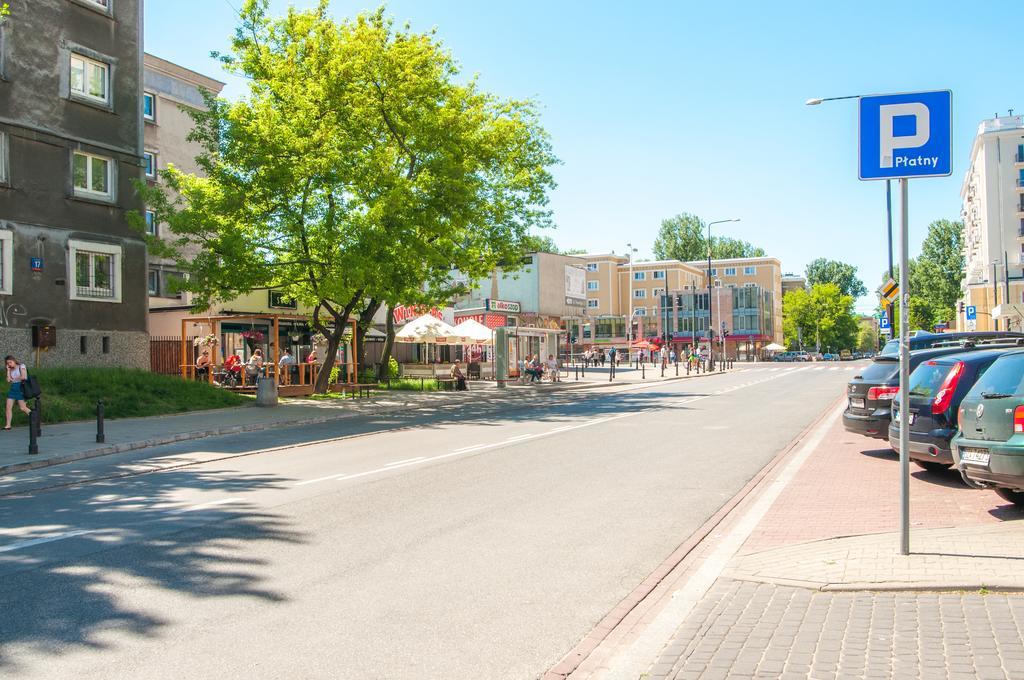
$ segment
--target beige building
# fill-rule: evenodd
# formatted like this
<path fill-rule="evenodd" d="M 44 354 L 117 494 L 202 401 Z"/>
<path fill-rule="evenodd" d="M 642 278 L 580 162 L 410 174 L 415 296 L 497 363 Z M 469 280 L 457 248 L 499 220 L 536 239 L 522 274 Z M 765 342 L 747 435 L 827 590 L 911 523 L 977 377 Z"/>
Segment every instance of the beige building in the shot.
<path fill-rule="evenodd" d="M 771 332 L 763 334 L 772 336 L 772 342 L 783 343 L 782 323 L 782 309 L 783 281 L 781 261 L 773 257 L 742 258 L 719 259 L 711 261 L 711 278 L 714 286 L 729 288 L 757 287 L 770 293 L 772 298 L 772 308 L 771 313 L 772 327 Z M 707 261 L 690 261 L 686 264 L 707 270 Z M 703 286 L 707 286 L 706 276 Z"/>
<path fill-rule="evenodd" d="M 143 115 L 144 125 L 145 174 L 148 182 L 156 182 L 158 172 L 170 164 L 187 173 L 198 174 L 200 170 L 194 159 L 200 151 L 199 145 L 186 139 L 194 126 L 187 109 L 202 110 L 205 105 L 200 90 L 205 89 L 216 95 L 223 89 L 224 83 L 146 53 L 144 58 Z M 167 314 L 177 319 L 188 314 L 190 295 L 175 290 L 175 282 L 181 275 L 170 260 L 150 257 L 147 277 L 150 311 L 150 334 L 158 335 L 167 329 L 179 328 L 174 334 L 180 334 L 180 327 Z M 146 210 L 147 231 L 152 235 L 164 237 L 158 215 L 152 211 Z M 154 310 L 161 310 L 162 319 L 154 319 Z"/>
<path fill-rule="evenodd" d="M 804 276 L 790 274 L 786 274 L 782 276 L 781 284 L 783 299 L 787 293 L 796 290 L 802 290 L 807 288 L 807 282 Z"/>
<path fill-rule="evenodd" d="M 1021 279 L 1024 262 L 1024 116 L 1006 116 L 982 121 L 971 149 L 970 167 L 965 176 L 961 190 L 964 231 L 965 272 L 962 286 L 964 307 L 975 306 L 978 316 L 973 324 L 967 321 L 965 313 L 958 311 L 956 325 L 958 329 L 994 330 L 1021 329 L 1024 325 L 1024 283 Z"/>

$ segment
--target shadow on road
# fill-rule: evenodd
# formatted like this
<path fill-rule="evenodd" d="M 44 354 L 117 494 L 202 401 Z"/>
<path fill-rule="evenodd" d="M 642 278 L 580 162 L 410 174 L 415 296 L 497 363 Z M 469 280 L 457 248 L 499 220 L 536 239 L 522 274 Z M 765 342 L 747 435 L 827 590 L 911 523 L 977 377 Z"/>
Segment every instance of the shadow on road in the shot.
<path fill-rule="evenodd" d="M 303 537 L 278 516 L 241 504 L 210 507 L 181 513 L 180 491 L 200 489 L 215 498 L 237 490 L 279 488 L 290 480 L 266 475 L 225 477 L 221 471 L 188 469 L 94 484 L 31 497 L 10 497 L 0 500 L 0 549 L 27 541 L 81 531 L 80 535 L 0 553 L 0 676 L 15 677 L 21 657 L 39 659 L 84 648 L 112 647 L 115 634 L 156 637 L 171 622 L 148 611 L 172 611 L 187 617 L 189 602 L 201 598 L 245 597 L 274 602 L 284 599 L 268 582 L 270 566 L 250 557 L 253 542 L 302 543 Z M 133 589 L 144 587 L 148 599 L 155 588 L 172 606 L 146 606 L 132 599 Z"/>

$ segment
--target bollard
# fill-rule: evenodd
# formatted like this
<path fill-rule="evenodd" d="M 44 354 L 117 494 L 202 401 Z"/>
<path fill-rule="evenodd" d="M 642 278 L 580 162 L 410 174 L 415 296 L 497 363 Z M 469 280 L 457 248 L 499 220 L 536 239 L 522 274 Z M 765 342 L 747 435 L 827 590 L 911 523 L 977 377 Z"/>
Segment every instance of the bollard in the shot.
<path fill-rule="evenodd" d="M 679 366 L 678 362 L 679 361 L 675 362 L 675 376 L 678 377 L 679 375 Z"/>
<path fill-rule="evenodd" d="M 642 379 L 645 379 L 645 363 L 641 362 Z"/>
<path fill-rule="evenodd" d="M 690 367 L 691 363 L 688 358 L 686 365 L 686 375 L 688 376 L 690 373 Z"/>
<path fill-rule="evenodd" d="M 38 442 L 37 442 L 39 422 L 38 424 L 38 411 L 34 408 L 30 411 L 29 418 L 29 446 L 28 455 L 35 455 L 39 453 Z"/>
<path fill-rule="evenodd" d="M 97 425 L 96 442 L 99 443 L 105 443 L 104 420 L 104 405 L 102 400 L 98 400 L 96 408 Z"/>
<path fill-rule="evenodd" d="M 421 377 L 421 391 L 424 391 L 424 379 L 425 378 Z"/>
<path fill-rule="evenodd" d="M 574 364 L 575 374 L 575 380 L 578 381 L 579 379 L 579 366 Z"/>

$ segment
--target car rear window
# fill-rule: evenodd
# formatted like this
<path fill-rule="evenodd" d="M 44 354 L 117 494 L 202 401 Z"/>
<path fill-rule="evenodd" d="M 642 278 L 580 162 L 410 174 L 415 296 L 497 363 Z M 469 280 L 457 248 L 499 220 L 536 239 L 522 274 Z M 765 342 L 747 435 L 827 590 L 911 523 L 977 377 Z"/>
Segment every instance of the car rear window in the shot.
<path fill-rule="evenodd" d="M 1011 354 L 999 358 L 985 371 L 970 391 L 971 395 L 976 396 L 986 393 L 998 393 L 1014 395 L 1024 395 L 1024 354 Z"/>
<path fill-rule="evenodd" d="M 899 368 L 899 363 L 891 361 L 874 361 L 860 373 L 861 380 L 873 382 L 884 382 L 889 380 L 897 375 Z"/>
<path fill-rule="evenodd" d="M 899 352 L 899 340 L 894 339 L 887 342 L 883 347 L 880 353 L 881 356 L 898 356 Z"/>
<path fill-rule="evenodd" d="M 911 374 L 909 392 L 911 396 L 931 399 L 938 391 L 953 365 L 928 361 L 918 366 Z"/>

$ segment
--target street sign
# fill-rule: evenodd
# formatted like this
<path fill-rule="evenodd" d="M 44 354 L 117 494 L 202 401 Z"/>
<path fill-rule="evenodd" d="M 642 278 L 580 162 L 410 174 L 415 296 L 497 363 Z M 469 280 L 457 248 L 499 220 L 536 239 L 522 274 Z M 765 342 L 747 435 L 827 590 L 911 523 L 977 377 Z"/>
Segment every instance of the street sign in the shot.
<path fill-rule="evenodd" d="M 880 298 L 888 304 L 892 304 L 897 299 L 899 292 L 899 288 L 897 283 L 893 279 L 889 278 L 885 283 L 877 289 Z"/>
<path fill-rule="evenodd" d="M 976 329 L 976 320 L 970 319 L 972 320 L 968 320 L 966 325 L 968 331 L 975 331 Z"/>
<path fill-rule="evenodd" d="M 891 328 L 891 325 L 888 316 L 883 312 L 879 322 L 880 329 L 887 330 Z"/>
<path fill-rule="evenodd" d="M 966 316 L 966 320 L 971 321 L 975 321 L 977 318 L 977 308 L 973 305 L 968 305 L 965 310 Z"/>
<path fill-rule="evenodd" d="M 860 97 L 859 102 L 860 123 L 859 157 L 859 179 L 866 180 L 944 176 L 951 175 L 951 91 L 935 91 Z"/>

